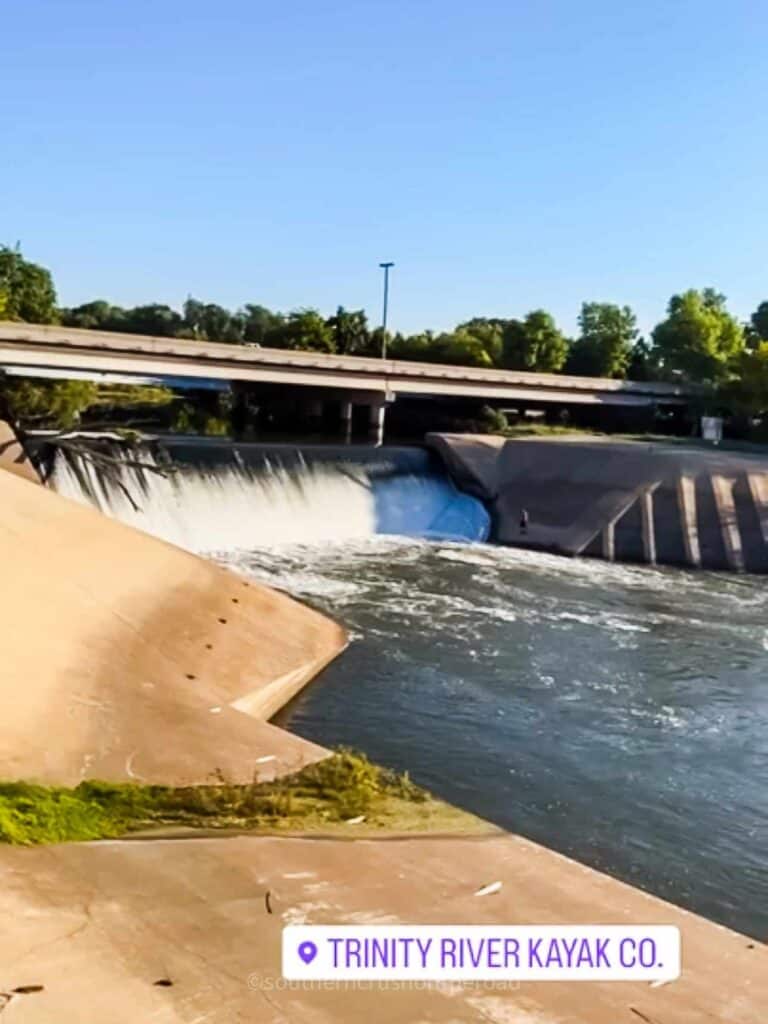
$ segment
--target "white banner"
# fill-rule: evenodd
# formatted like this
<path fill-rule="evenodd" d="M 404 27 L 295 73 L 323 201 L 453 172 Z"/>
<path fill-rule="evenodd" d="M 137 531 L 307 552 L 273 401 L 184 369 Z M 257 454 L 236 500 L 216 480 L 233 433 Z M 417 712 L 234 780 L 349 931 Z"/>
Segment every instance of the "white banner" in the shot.
<path fill-rule="evenodd" d="M 293 980 L 426 981 L 502 981 L 513 980 L 550 981 L 671 981 L 678 977 L 682 966 L 679 928 L 667 925 L 640 926 L 595 925 L 517 926 L 462 925 L 306 926 L 294 925 L 283 929 L 282 960 L 283 977 Z"/>

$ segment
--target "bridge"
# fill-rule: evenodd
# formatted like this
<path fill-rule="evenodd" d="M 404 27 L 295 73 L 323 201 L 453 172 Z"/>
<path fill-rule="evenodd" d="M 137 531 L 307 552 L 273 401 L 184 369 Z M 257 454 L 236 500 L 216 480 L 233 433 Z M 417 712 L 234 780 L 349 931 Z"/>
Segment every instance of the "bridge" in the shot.
<path fill-rule="evenodd" d="M 382 435 L 385 405 L 400 396 L 474 398 L 498 403 L 502 401 L 615 406 L 681 405 L 687 401 L 687 391 L 679 385 L 661 382 L 642 382 L 436 364 L 220 343 L 75 329 L 58 326 L 0 322 L 0 369 L 9 375 L 165 384 L 177 388 L 222 388 L 238 382 L 276 385 L 315 390 L 307 394 L 341 401 L 341 419 L 351 423 L 352 405 L 369 405 L 372 432 Z"/>

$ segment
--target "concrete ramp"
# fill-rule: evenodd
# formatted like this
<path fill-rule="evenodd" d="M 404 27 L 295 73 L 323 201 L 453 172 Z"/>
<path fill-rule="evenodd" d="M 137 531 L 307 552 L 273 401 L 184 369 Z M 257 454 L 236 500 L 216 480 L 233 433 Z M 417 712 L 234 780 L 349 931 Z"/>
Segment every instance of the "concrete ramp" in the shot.
<path fill-rule="evenodd" d="M 494 525 L 493 539 L 502 544 L 617 560 L 735 571 L 768 572 L 768 459 L 666 444 L 650 444 L 579 438 L 514 440 L 457 435 L 428 435 L 427 442 L 441 456 L 457 485 L 483 497 L 490 509 Z M 520 522 L 522 509 L 528 512 L 528 528 L 522 532 Z"/>
<path fill-rule="evenodd" d="M 322 749 L 271 726 L 265 721 L 325 666 L 346 644 L 345 632 L 336 623 L 280 594 L 242 579 L 218 567 L 0 469 L 0 647 L 0 694 L 4 708 L 0 744 L 0 778 L 74 784 L 84 778 L 125 779 L 181 785 L 207 782 L 217 771 L 240 783 L 287 772 L 323 755 Z"/>
<path fill-rule="evenodd" d="M 768 995 L 768 947 L 697 917 L 513 835 L 484 837 L 420 837 L 358 841 L 254 836 L 74 844 L 32 849 L 0 848 L 0 990 L 9 993 L 8 1022 L 22 1024 L 261 1024 L 393 1024 L 716 1024 L 764 1024 Z M 280 974 L 281 931 L 286 924 L 413 924 L 580 924 L 669 924 L 681 929 L 683 970 L 680 980 L 656 987 L 644 982 L 406 985 L 285 983 Z M 500 880 L 502 890 L 488 899 L 473 895 L 488 880 Z"/>

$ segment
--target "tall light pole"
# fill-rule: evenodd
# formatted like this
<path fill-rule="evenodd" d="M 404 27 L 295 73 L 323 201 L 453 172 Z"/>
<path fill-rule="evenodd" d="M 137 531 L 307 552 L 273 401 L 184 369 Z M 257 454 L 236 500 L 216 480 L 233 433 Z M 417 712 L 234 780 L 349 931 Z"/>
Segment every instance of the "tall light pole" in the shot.
<path fill-rule="evenodd" d="M 389 270 L 395 265 L 394 262 L 383 262 L 378 265 L 384 270 L 384 287 L 383 306 L 382 329 L 382 359 L 386 359 L 387 351 L 387 324 L 389 280 Z"/>

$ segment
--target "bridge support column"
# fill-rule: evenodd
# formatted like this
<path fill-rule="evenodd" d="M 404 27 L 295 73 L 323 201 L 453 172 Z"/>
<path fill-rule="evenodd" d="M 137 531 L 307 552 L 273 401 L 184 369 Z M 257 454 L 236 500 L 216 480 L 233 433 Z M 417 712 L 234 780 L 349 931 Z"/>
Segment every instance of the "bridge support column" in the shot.
<path fill-rule="evenodd" d="M 606 524 L 602 532 L 602 554 L 604 559 L 613 562 L 615 559 L 615 520 Z"/>
<path fill-rule="evenodd" d="M 646 562 L 652 565 L 656 565 L 656 544 L 654 514 L 654 503 L 653 494 L 659 484 L 655 484 L 643 491 L 640 497 L 643 549 Z"/>
<path fill-rule="evenodd" d="M 375 446 L 379 446 L 383 443 L 384 433 L 385 410 L 386 406 L 384 402 L 374 403 L 370 405 L 369 432 L 370 440 Z"/>
<path fill-rule="evenodd" d="M 309 428 L 312 430 L 321 431 L 323 420 L 323 410 L 324 408 L 322 399 L 311 399 L 307 405 L 307 417 Z"/>
<path fill-rule="evenodd" d="M 349 401 L 343 399 L 340 404 L 340 416 L 344 437 L 345 443 L 349 444 L 351 440 L 352 430 L 353 402 Z"/>

